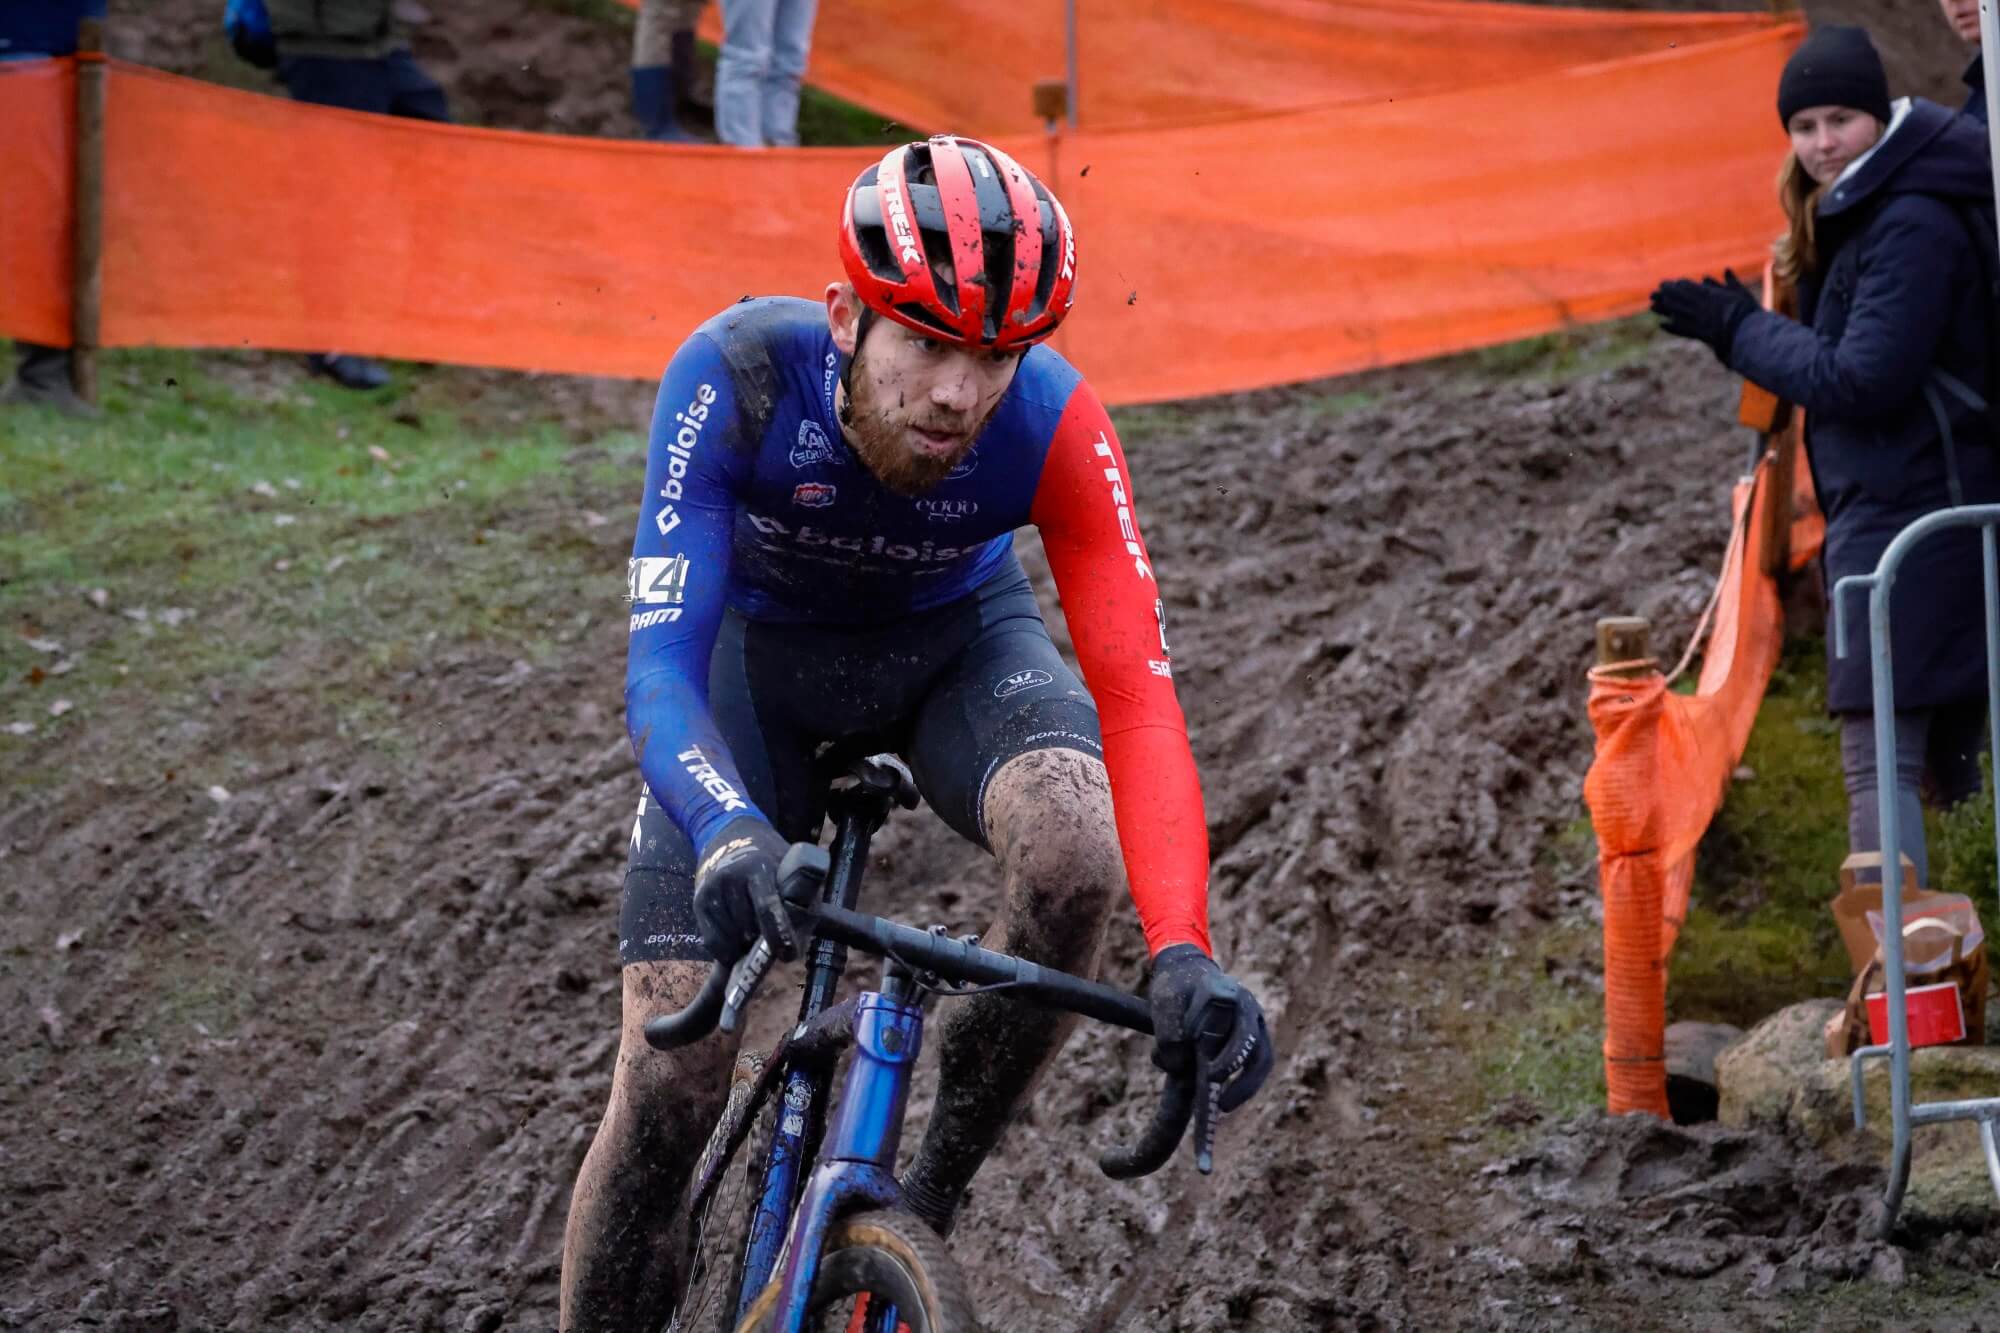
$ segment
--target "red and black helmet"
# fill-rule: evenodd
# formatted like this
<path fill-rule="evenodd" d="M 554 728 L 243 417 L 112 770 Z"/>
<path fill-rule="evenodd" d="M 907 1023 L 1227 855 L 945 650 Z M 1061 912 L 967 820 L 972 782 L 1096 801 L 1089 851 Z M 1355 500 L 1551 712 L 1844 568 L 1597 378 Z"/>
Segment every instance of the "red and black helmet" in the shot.
<path fill-rule="evenodd" d="M 841 228 L 841 257 L 848 277 L 864 307 L 915 330 L 971 349 L 1024 349 L 1050 336 L 1069 311 L 1073 297 L 1075 265 L 1074 234 L 1066 214 L 1047 188 L 1007 154 L 981 141 L 950 134 L 896 148 L 861 174 L 849 191 Z"/>

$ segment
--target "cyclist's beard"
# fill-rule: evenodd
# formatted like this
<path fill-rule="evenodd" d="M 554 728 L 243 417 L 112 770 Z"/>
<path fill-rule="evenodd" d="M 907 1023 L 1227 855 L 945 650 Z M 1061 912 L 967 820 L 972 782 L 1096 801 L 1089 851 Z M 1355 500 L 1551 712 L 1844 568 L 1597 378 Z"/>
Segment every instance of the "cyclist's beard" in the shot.
<path fill-rule="evenodd" d="M 970 452 L 998 401 L 981 417 L 954 413 L 930 403 L 910 406 L 898 401 L 881 401 L 869 375 L 857 360 L 850 380 L 848 401 L 843 406 L 842 421 L 852 445 L 866 467 L 886 488 L 906 496 L 919 496 L 935 488 Z M 913 427 L 960 436 L 960 442 L 949 454 L 937 455 L 921 452 L 911 443 L 909 428 Z M 897 395 L 892 390 L 880 398 L 894 399 Z"/>

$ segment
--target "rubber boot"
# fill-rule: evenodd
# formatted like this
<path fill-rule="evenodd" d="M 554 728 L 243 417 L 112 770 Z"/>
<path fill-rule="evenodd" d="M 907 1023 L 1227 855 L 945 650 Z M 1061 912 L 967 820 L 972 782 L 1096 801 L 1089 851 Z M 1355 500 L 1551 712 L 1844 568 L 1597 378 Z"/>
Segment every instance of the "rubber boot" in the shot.
<path fill-rule="evenodd" d="M 699 141 L 679 124 L 674 103 L 674 71 L 672 66 L 636 66 L 631 69 L 632 107 L 644 137 L 658 142 L 690 143 Z"/>

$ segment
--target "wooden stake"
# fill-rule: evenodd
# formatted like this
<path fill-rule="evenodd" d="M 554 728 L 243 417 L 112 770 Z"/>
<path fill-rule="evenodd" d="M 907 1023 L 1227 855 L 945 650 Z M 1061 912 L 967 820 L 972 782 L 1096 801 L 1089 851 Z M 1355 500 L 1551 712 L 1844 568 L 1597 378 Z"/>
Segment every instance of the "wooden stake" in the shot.
<path fill-rule="evenodd" d="M 102 19 L 86 18 L 80 21 L 76 65 L 73 257 L 71 302 L 72 388 L 84 402 L 95 404 L 97 397 L 97 354 L 101 325 L 106 70 Z"/>
<path fill-rule="evenodd" d="M 1658 669 L 1650 650 L 1650 622 L 1643 618 L 1631 617 L 1602 618 L 1596 623 L 1597 661 L 1600 669 L 1619 664 L 1616 668 L 1605 673 L 1613 678 L 1638 679 Z"/>

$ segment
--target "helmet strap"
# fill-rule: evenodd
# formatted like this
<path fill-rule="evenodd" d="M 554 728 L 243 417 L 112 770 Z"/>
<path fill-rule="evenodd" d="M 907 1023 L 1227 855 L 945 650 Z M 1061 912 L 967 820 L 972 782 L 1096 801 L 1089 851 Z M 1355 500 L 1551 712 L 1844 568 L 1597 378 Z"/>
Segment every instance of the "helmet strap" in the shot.
<path fill-rule="evenodd" d="M 840 424 L 844 427 L 850 426 L 853 400 L 852 371 L 863 341 L 877 316 L 875 311 L 864 304 L 858 316 L 854 351 L 846 358 L 841 370 L 839 381 L 843 394 L 837 413 Z"/>

